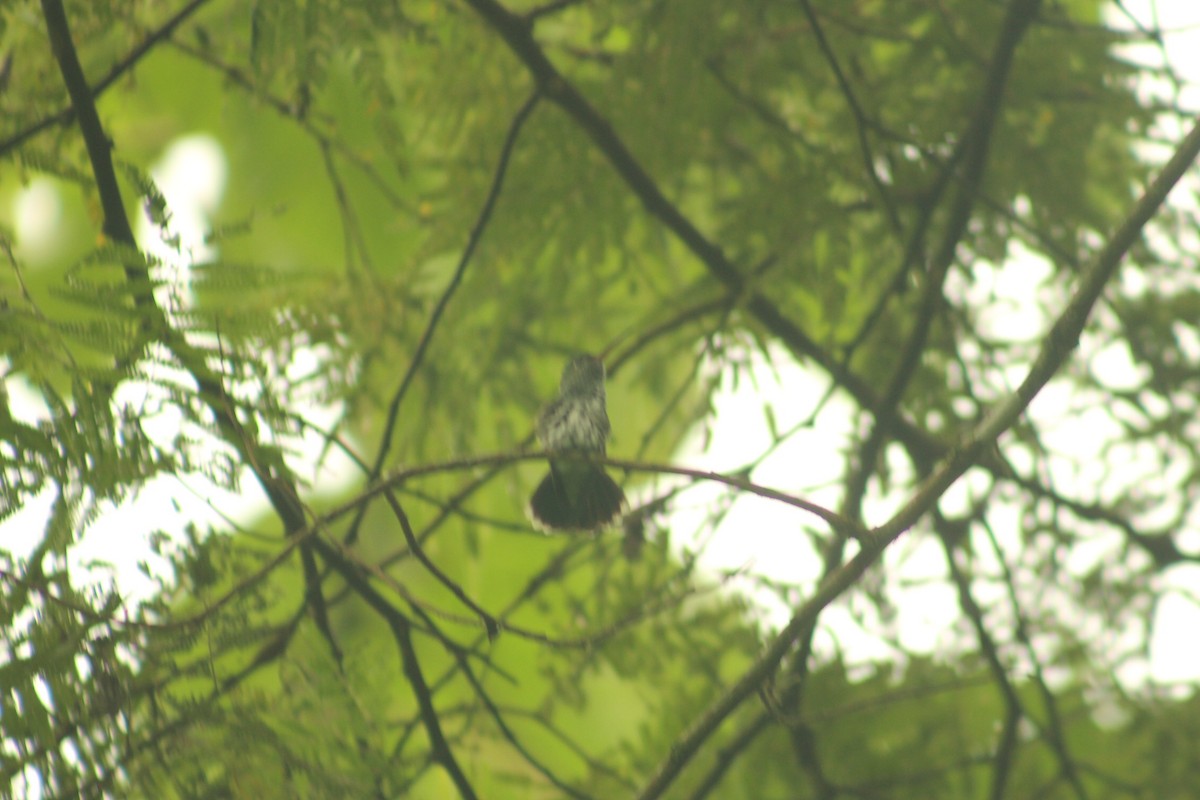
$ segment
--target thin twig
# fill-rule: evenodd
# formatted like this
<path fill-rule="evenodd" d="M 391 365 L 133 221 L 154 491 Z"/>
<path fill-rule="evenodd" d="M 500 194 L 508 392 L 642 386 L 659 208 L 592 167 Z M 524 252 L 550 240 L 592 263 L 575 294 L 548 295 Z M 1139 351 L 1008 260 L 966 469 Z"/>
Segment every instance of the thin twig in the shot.
<path fill-rule="evenodd" d="M 153 31 L 122 59 L 112 66 L 105 76 L 89 89 L 90 97 L 98 97 L 120 77 L 131 68 L 154 47 L 168 37 L 185 21 L 210 0 L 191 0 L 184 7 L 161 26 Z M 19 146 L 40 132 L 53 126 L 70 122 L 76 111 L 72 104 L 22 130 L 0 143 L 0 157 Z"/>
<path fill-rule="evenodd" d="M 955 536 L 948 528 L 949 522 L 935 512 L 934 523 L 942 545 L 950 577 L 958 592 L 959 606 L 974 628 L 979 650 L 1002 697 L 1004 712 L 1004 718 L 999 731 L 994 752 L 989 760 L 991 775 L 989 798 L 999 800 L 1005 796 L 1018 743 L 1018 727 L 1025 714 L 1018 694 L 1009 677 L 999 654 L 999 650 L 984 621 L 984 612 L 972 594 L 970 581 L 956 560 Z"/>
<path fill-rule="evenodd" d="M 1062 718 L 1055 695 L 1047 683 L 1041 661 L 1029 634 L 1028 625 L 1017 596 L 1016 581 L 997 539 L 990 526 L 983 522 L 984 527 L 1003 576 L 1003 581 L 1015 622 L 1015 637 L 1024 649 L 1032 667 L 1032 680 L 1042 698 L 1046 720 L 1040 727 L 1059 763 L 1061 772 L 1080 800 L 1086 800 L 1088 794 L 1080 775 L 1080 766 L 1069 752 Z M 994 797 L 1002 797 L 1001 792 Z"/>
<path fill-rule="evenodd" d="M 489 639 L 493 639 L 500 633 L 500 625 L 494 617 L 480 606 L 455 582 L 430 560 L 417 541 L 407 515 L 397 500 L 393 491 L 387 490 L 385 496 L 401 526 L 407 544 L 418 561 L 444 586 L 448 589 L 465 605 L 478 616 L 484 625 Z"/>
<path fill-rule="evenodd" d="M 799 0 L 805 15 L 811 26 L 813 35 L 831 70 L 854 119 L 857 138 L 865 172 L 871 185 L 875 188 L 886 216 L 894 232 L 898 234 L 903 233 L 903 227 L 892 196 L 879 174 L 876 164 L 876 159 L 867 136 L 868 121 L 854 90 L 826 36 L 810 0 Z"/>
<path fill-rule="evenodd" d="M 408 367 L 389 403 L 380 440 L 380 447 L 367 482 L 373 482 L 379 478 L 390 451 L 401 404 L 424 358 L 426 352 L 446 308 L 460 284 L 473 255 L 493 214 L 520 131 L 539 101 L 539 94 L 534 92 L 514 115 L 500 153 L 490 189 L 468 238 L 454 273 L 439 299 L 418 342 Z M 346 544 L 352 544 L 357 540 L 366 509 L 364 505 L 349 527 L 344 540 Z"/>

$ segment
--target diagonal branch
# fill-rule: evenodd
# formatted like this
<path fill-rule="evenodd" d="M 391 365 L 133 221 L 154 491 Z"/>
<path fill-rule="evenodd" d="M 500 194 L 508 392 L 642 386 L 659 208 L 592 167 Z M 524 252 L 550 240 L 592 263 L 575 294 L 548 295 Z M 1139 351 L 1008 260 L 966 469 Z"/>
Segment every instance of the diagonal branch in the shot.
<path fill-rule="evenodd" d="M 858 461 L 847 494 L 845 512 L 855 516 L 880 452 L 890 438 L 893 421 L 898 416 L 902 398 L 925 351 L 929 335 L 943 305 L 943 286 L 977 200 L 990 148 L 990 142 L 1017 46 L 1033 19 L 1040 0 L 1017 0 L 1010 7 L 993 53 L 989 72 L 980 96 L 976 113 L 964 137 L 962 177 L 949 203 L 949 218 L 941 241 L 933 258 L 914 319 L 914 325 L 886 389 L 873 408 L 874 422 L 870 433 L 860 449 Z"/>
<path fill-rule="evenodd" d="M 937 514 L 935 509 L 935 526 L 941 542 L 949 574 L 958 594 L 960 607 L 974 628 L 979 650 L 1001 695 L 1004 711 L 1004 715 L 994 751 L 989 761 L 991 769 L 991 782 L 988 798 L 999 800 L 1005 796 L 1018 743 L 1019 722 L 1026 716 L 1018 694 L 1007 673 L 994 638 L 985 624 L 984 613 L 971 591 L 970 580 L 956 560 L 956 548 L 954 544 L 961 534 L 952 522 Z M 963 521 L 964 528 L 970 523 Z"/>
<path fill-rule="evenodd" d="M 145 315 L 134 352 L 139 352 L 146 345 L 149 332 L 159 336 L 196 380 L 200 398 L 212 412 L 224 439 L 237 450 L 252 470 L 289 536 L 306 528 L 304 511 L 295 486 L 280 456 L 262 445 L 241 423 L 236 414 L 236 405 L 227 392 L 220 376 L 208 367 L 204 355 L 195 349 L 180 332 L 174 329 L 149 291 L 133 291 L 133 303 Z M 138 257 L 127 256 L 122 259 L 126 281 L 135 286 L 146 283 L 148 271 L 137 245 L 124 205 L 111 154 L 111 144 L 105 132 L 72 39 L 62 0 L 42 0 L 42 7 L 53 54 L 59 65 L 87 150 L 101 201 L 104 236 Z M 329 643 L 335 657 L 340 663 L 341 653 L 332 635 L 315 560 L 310 547 L 302 542 L 300 550 L 305 577 L 306 599 L 312 609 L 315 622 Z"/>
<path fill-rule="evenodd" d="M 795 641 L 827 605 L 853 585 L 880 556 L 883 550 L 927 512 L 947 488 L 970 467 L 979 462 L 998 437 L 1015 423 L 1034 397 L 1062 365 L 1076 345 L 1093 306 L 1128 251 L 1171 190 L 1200 154 L 1200 117 L 1175 152 L 1080 279 L 1078 288 L 1043 340 L 1042 346 L 1024 381 L 952 450 L 948 458 L 920 485 L 906 505 L 867 537 L 860 552 L 820 584 L 810 599 L 798 607 L 793 617 L 748 670 L 678 738 L 639 796 L 643 800 L 660 797 L 715 730 L 744 701 L 754 694 L 787 654 Z"/>
<path fill-rule="evenodd" d="M 1022 646 L 1032 668 L 1031 680 L 1038 690 L 1043 702 L 1044 722 L 1037 723 L 1052 752 L 1059 763 L 1060 772 L 1063 778 L 1071 787 L 1079 800 L 1087 800 L 1088 793 L 1081 779 L 1081 766 L 1072 755 L 1067 744 L 1062 714 L 1059 709 L 1057 699 L 1047 682 L 1041 660 L 1031 638 L 1025 612 L 1022 610 L 1017 594 L 1015 577 L 991 528 L 985 521 L 981 523 L 987 533 L 993 554 L 1000 566 L 1003 582 L 1015 624 L 1015 638 Z M 1001 792 L 995 792 L 994 797 L 1002 797 Z"/>
<path fill-rule="evenodd" d="M 460 796 L 466 800 L 473 800 L 477 797 L 472 786 L 459 765 L 442 731 L 437 711 L 432 702 L 432 696 L 423 675 L 411 635 L 411 624 L 406 617 L 385 604 L 384 608 L 377 608 L 386 618 L 400 649 L 403 669 L 417 700 L 421 718 L 430 742 L 433 759 L 445 769 L 455 784 Z"/>
<path fill-rule="evenodd" d="M 962 176 L 950 205 L 951 213 L 942 241 L 929 270 L 909 337 L 898 364 L 881 396 L 869 407 L 874 414 L 871 429 L 850 466 L 841 510 L 854 520 L 861 518 L 861 502 L 880 454 L 901 418 L 900 403 L 926 345 L 932 326 L 943 304 L 943 286 L 979 193 L 992 131 L 1016 48 L 1033 17 L 1033 8 L 1040 0 L 1030 3 L 1020 0 L 1011 5 L 991 59 L 991 66 L 974 116 L 948 164 L 943 167 L 906 246 L 900 269 L 868 315 L 865 324 L 842 355 L 842 365 L 848 365 L 856 347 L 863 341 L 882 314 L 889 297 L 898 290 L 924 246 L 925 237 L 941 197 L 947 188 L 953 171 L 961 165 Z M 793 661 L 794 682 L 788 692 L 788 703 L 797 706 L 805 684 L 804 679 L 815 627 L 815 614 L 812 623 L 801 628 L 797 640 L 800 644 Z M 833 539 L 825 550 L 823 581 L 840 566 L 844 555 L 844 542 Z M 812 763 L 810 736 L 797 736 L 792 732 L 802 763 Z M 926 464 L 931 462 L 910 450 L 913 459 Z"/>
<path fill-rule="evenodd" d="M 990 142 L 1017 45 L 1033 19 L 1039 0 L 1018 0 L 1011 5 L 993 51 L 990 67 L 973 117 L 949 165 L 944 167 L 907 242 L 901 267 L 868 316 L 866 323 L 844 353 L 841 362 L 845 369 L 855 349 L 882 313 L 888 298 L 899 286 L 924 246 L 925 237 L 940 198 L 947 187 L 953 167 L 961 162 L 961 176 L 955 193 L 951 196 L 949 218 L 942 240 L 931 263 L 909 336 L 898 364 L 882 394 L 869 407 L 873 414 L 872 426 L 850 466 L 841 512 L 851 520 L 860 520 L 862 499 L 881 453 L 901 418 L 901 401 L 927 345 L 928 338 L 943 303 L 943 286 L 979 194 Z M 790 726 L 789 730 L 798 758 L 823 796 L 833 791 L 823 776 L 815 755 L 812 730 L 804 726 Z M 865 119 L 807 0 L 802 0 L 803 8 L 855 114 L 862 149 L 868 158 L 870 153 L 864 130 Z M 785 703 L 797 707 L 801 699 L 815 625 L 816 614 L 812 623 L 800 628 L 796 639 L 800 644 L 791 666 L 794 680 L 786 693 Z M 844 558 L 844 538 L 831 539 L 823 554 L 823 580 L 834 574 Z"/>
<path fill-rule="evenodd" d="M 465 0 L 501 36 L 530 72 L 543 95 L 567 113 L 593 142 L 650 213 L 671 231 L 705 266 L 714 277 L 731 290 L 734 296 L 746 295 L 745 307 L 768 330 L 799 358 L 812 358 L 828 370 L 836 365 L 834 361 L 795 323 L 764 295 L 757 292 L 747 292 L 748 282 L 717 244 L 711 241 L 667 198 L 654 180 L 630 151 L 613 127 L 556 68 L 533 37 L 532 26 L 528 20 L 511 12 L 495 0 Z"/>
<path fill-rule="evenodd" d="M 94 173 L 103 213 L 103 232 L 110 241 L 136 248 L 134 235 L 125 211 L 110 152 L 111 144 L 104 131 L 89 87 L 72 40 L 66 16 L 61 0 L 42 0 L 42 6 L 52 50 L 60 68 Z M 126 276 L 131 280 L 145 278 L 145 267 L 125 264 Z"/>
<path fill-rule="evenodd" d="M 90 96 L 94 98 L 100 95 L 120 77 L 134 66 L 157 45 L 169 37 L 184 22 L 210 0 L 191 0 L 184 7 L 159 27 L 153 31 L 122 59 L 112 66 L 106 75 L 90 88 Z M 51 126 L 68 123 L 76 112 L 76 107 L 72 98 L 72 105 L 43 118 L 0 143 L 0 157 L 18 147 L 26 141 Z"/>
<path fill-rule="evenodd" d="M 387 500 L 399 522 L 410 550 L 422 565 L 444 586 L 448 589 L 465 605 L 479 617 L 485 627 L 489 640 L 493 639 L 500 633 L 500 624 L 491 614 L 481 607 L 465 593 L 465 591 L 430 560 L 417 540 L 409 520 L 393 491 L 388 490 L 385 494 Z"/>
<path fill-rule="evenodd" d="M 521 130 L 538 102 L 539 94 L 535 92 L 519 109 L 513 119 L 502 147 L 489 192 L 469 236 L 454 273 L 438 301 L 418 342 L 409 365 L 389 403 L 378 454 L 367 479 L 371 484 L 380 477 L 390 449 L 401 404 L 408 391 L 446 308 L 461 282 L 466 270 L 490 220 L 501 191 L 506 173 Z M 357 540 L 366 509 L 363 505 L 343 538 L 346 544 L 352 544 Z"/>
<path fill-rule="evenodd" d="M 810 24 L 815 39 L 831 70 L 854 119 L 857 139 L 866 175 L 879 197 L 881 205 L 893 230 L 899 234 L 904 230 L 896 208 L 894 199 L 879 174 L 876 164 L 876 157 L 867 136 L 868 120 L 854 90 L 826 36 L 810 0 L 800 0 L 803 11 Z"/>
<path fill-rule="evenodd" d="M 433 692 L 424 675 L 412 637 L 413 622 L 391 604 L 384 595 L 373 587 L 361 569 L 341 553 L 337 545 L 326 542 L 319 537 L 312 537 L 313 545 L 324 560 L 346 580 L 360 598 L 387 622 L 399 647 L 403 670 L 417 702 L 421 721 L 429 740 L 432 759 L 441 765 L 450 777 L 464 800 L 473 800 L 477 795 L 454 754 L 442 729 L 439 713 L 433 702 Z M 414 613 L 422 616 L 437 641 L 451 653 L 460 664 L 465 664 L 466 651 L 442 634 L 418 607 L 413 607 Z"/>

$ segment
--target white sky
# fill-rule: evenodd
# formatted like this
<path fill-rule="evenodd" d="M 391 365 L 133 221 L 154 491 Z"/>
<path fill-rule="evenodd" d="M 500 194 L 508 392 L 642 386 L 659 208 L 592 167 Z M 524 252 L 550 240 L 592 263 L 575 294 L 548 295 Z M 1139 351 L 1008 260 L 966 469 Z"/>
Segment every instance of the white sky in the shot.
<path fill-rule="evenodd" d="M 242 496 L 227 494 L 197 479 L 188 487 L 173 478 L 157 478 L 133 500 L 103 515 L 72 554 L 80 566 L 94 559 L 113 563 L 123 595 L 143 598 L 156 587 L 136 567 L 141 560 L 153 563 L 148 540 L 154 530 L 179 533 L 187 522 L 223 527 L 215 508 L 238 520 L 254 519 L 266 506 L 254 482 L 246 479 Z M 784 583 L 812 582 L 821 570 L 800 527 L 813 522 L 795 509 L 754 497 L 741 497 L 719 527 L 682 546 L 703 547 L 702 564 L 714 573 L 735 569 Z M 809 415 L 827 387 L 824 379 L 797 367 L 783 369 L 778 378 L 761 368 L 736 391 L 722 391 L 716 400 L 716 421 L 709 451 L 682 453 L 680 463 L 708 469 L 732 469 L 756 457 L 770 442 L 763 406 L 771 405 L 779 430 L 786 430 Z M 904 646 L 929 653 L 953 640 L 950 627 L 961 616 L 952 589 L 940 579 L 945 573 L 940 547 L 912 536 L 895 545 L 886 556 L 889 573 L 909 582 L 895 627 Z M 835 395 L 812 428 L 802 430 L 755 471 L 753 480 L 835 508 L 851 413 Z M 202 236 L 209 214 L 218 207 L 228 177 L 222 151 L 212 138 L 194 134 L 172 143 L 152 172 L 169 203 L 186 251 L 205 258 Z M 1173 567 L 1160 577 L 1165 593 L 1152 631 L 1151 664 L 1131 667 L 1126 679 L 1197 680 L 1200 670 L 1189 631 L 1200 630 L 1200 609 L 1182 593 L 1200 583 L 1200 566 Z M 60 213 L 58 196 L 49 182 L 35 180 L 18 196 L 14 213 L 20 244 L 27 254 L 53 247 Z M 1159 2 L 1162 27 L 1185 31 L 1168 39 L 1171 63 L 1184 74 L 1200 78 L 1200 2 Z M 1045 328 L 1030 290 L 1030 262 L 1018 270 L 992 270 L 993 289 L 1012 305 L 1004 312 L 1006 325 L 1036 334 Z M 896 655 L 886 644 L 864 631 L 840 605 L 824 614 L 825 627 L 838 629 L 838 646 L 855 660 Z M 1105 412 L 1069 416 L 1053 431 L 1054 445 L 1075 452 L 1098 441 L 1097 431 L 1113 425 Z M 50 499 L 46 495 L 0 525 L 0 539 L 15 552 L 19 540 L 32 547 L 46 520 Z M 671 523 L 675 533 L 703 530 L 711 499 L 724 493 L 710 484 L 682 494 Z M 1073 399 L 1060 391 L 1040 395 L 1031 413 L 1046 418 L 1060 418 Z M 737 585 L 760 601 L 769 625 L 785 621 L 788 607 L 745 582 Z M 14 409 L 30 417 L 40 414 L 36 399 L 10 379 Z M 970 475 L 954 486 L 942 505 L 948 510 L 963 502 L 973 484 Z M 1109 551 L 1104 548 L 1080 546 L 1071 567 L 1080 570 Z M 340 409 L 314 406 L 299 410 L 320 425 L 330 426 Z M 155 234 L 144 223 L 138 237 L 144 246 L 168 260 L 176 257 L 155 241 Z M 1120 376 L 1120 353 L 1097 354 L 1107 373 Z M 352 476 L 352 471 L 334 461 L 320 483 L 330 486 L 335 475 Z M 153 388 L 133 383 L 122 388 L 123 398 L 136 399 Z M 178 419 L 157 420 L 164 441 L 173 436 Z M 889 509 L 874 507 L 871 523 L 883 522 Z M 1132 5 L 1141 20 L 1151 19 L 1140 2 Z M 313 458 L 321 443 L 313 440 L 303 448 Z M 312 364 L 296 363 L 289 369 L 308 370 Z M 1057 484 L 1070 494 L 1069 477 Z M 1016 316 L 1029 324 L 1012 325 Z"/>

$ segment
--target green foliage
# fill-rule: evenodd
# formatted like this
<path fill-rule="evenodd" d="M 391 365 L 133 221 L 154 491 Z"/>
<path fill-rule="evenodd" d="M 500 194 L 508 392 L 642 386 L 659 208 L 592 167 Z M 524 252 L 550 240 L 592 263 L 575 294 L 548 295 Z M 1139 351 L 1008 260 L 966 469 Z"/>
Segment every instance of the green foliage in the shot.
<path fill-rule="evenodd" d="M 747 2 L 514 4 L 317 0 L 198 3 L 168 32 L 177 3 L 70 2 L 65 11 L 119 177 L 103 182 L 69 98 L 37 2 L 18 0 L 0 7 L 0 523 L 40 495 L 54 498 L 45 528 L 0 545 L 0 793 L 63 797 L 637 797 L 660 768 L 681 764 L 670 797 L 1185 797 L 1196 760 L 1195 699 L 1167 698 L 1112 677 L 1144 648 L 1165 569 L 1195 559 L 1172 536 L 1193 521 L 1200 289 L 1192 278 L 1194 215 L 1183 207 L 1163 211 L 1088 326 L 1080 352 L 1052 385 L 1115 421 L 1105 457 L 1139 474 L 1062 483 L 1094 465 L 1049 446 L 1053 424 L 1031 412 L 972 472 L 969 492 L 928 500 L 914 539 L 940 559 L 929 580 L 955 596 L 958 620 L 935 658 L 908 651 L 894 627 L 910 577 L 895 544 L 834 603 L 895 656 L 889 662 L 842 652 L 840 622 L 793 627 L 779 660 L 720 716 L 708 716 L 781 640 L 732 577 L 702 569 L 698 553 L 711 538 L 737 536 L 744 485 L 706 501 L 698 532 L 679 523 L 695 507 L 682 476 L 654 475 L 699 431 L 740 422 L 713 412 L 723 376 L 747 393 L 766 367 L 821 375 L 856 426 L 827 452 L 799 451 L 801 433 L 830 423 L 824 402 L 794 429 L 777 421 L 816 399 L 763 400 L 771 442 L 737 477 L 751 481 L 771 456 L 832 464 L 839 515 L 877 526 L 1025 374 L 1041 330 L 1014 330 L 991 276 L 1044 258 L 1051 279 L 1021 296 L 1051 319 L 1155 170 L 1136 155 L 1159 123 L 1188 115 L 1141 99 L 1141 71 L 1113 53 L 1130 35 L 1105 28 L 1102 3 Z M 634 509 L 619 529 L 595 536 L 547 537 L 530 529 L 521 507 L 546 463 L 500 459 L 530 446 L 536 410 L 553 394 L 564 358 L 581 350 L 605 356 L 614 454 L 649 465 L 621 476 Z M 129 603 L 107 577 L 95 588 L 75 558 L 96 519 L 168 478 L 262 491 L 271 505 L 257 520 L 175 534 L 154 519 L 129 537 L 150 535 L 170 569 L 144 604 Z M 189 241 L 156 165 L 167 145 L 194 134 L 218 144 L 229 173 L 203 245 Z M 778 537 L 808 536 L 825 577 L 772 588 L 793 612 L 842 573 L 855 545 L 799 516 Z M 353 453 L 353 486 L 328 487 L 297 443 L 314 432 L 329 453 Z M 37 185 L 54 198 L 44 242 L 11 209 Z M 117 192 L 135 227 L 166 250 L 116 240 L 101 194 Z M 1087 358 L 1112 346 L 1129 356 L 1133 386 L 1094 371 Z M 317 427 L 316 402 L 338 409 L 332 431 Z M 1146 482 L 1145 452 L 1171 480 Z M 704 731 L 694 754 L 683 747 L 685 730 Z M 808 499 L 800 476 L 778 490 Z"/>

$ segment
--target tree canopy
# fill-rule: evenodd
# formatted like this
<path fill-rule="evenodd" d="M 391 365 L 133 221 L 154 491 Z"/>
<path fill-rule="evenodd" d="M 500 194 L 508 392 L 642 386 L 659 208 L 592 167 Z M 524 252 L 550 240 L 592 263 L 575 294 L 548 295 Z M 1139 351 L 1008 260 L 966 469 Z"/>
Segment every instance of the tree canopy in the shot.
<path fill-rule="evenodd" d="M 1184 585 L 1200 560 L 1200 279 L 1196 205 L 1184 192 L 1200 135 L 1156 17 L 1094 0 L 798 0 L 794 2 L 231 0 L 10 0 L 0 7 L 0 400 L 0 794 L 31 797 L 696 798 L 1175 798 L 1192 796 L 1200 753 L 1196 685 L 1154 681 L 1150 649 L 1165 598 L 1198 600 Z M 604 359 L 613 434 L 604 463 L 630 499 L 621 523 L 601 533 L 543 534 L 530 525 L 524 505 L 548 466 L 532 432 L 568 358 L 583 351 Z M 171 526 L 146 515 L 119 546 L 170 565 L 141 603 L 77 557 L 97 521 L 171 484 L 261 495 L 258 517 Z M 163 153 L 184 139 L 208 147 L 210 197 L 187 214 L 159 183 Z M 704 566 L 709 547 L 750 535 L 774 545 L 746 562 L 797 559 L 789 578 Z M 766 441 L 749 459 L 708 471 L 680 459 L 719 435 Z M 37 498 L 51 498 L 45 526 L 17 531 L 18 512 Z M 924 603 L 944 618 L 914 646 L 912 609 Z M 779 625 L 761 614 L 762 595 L 788 611 Z M 717 413 L 731 391 L 753 414 Z M 798 375 L 816 392 L 768 389 Z"/>

